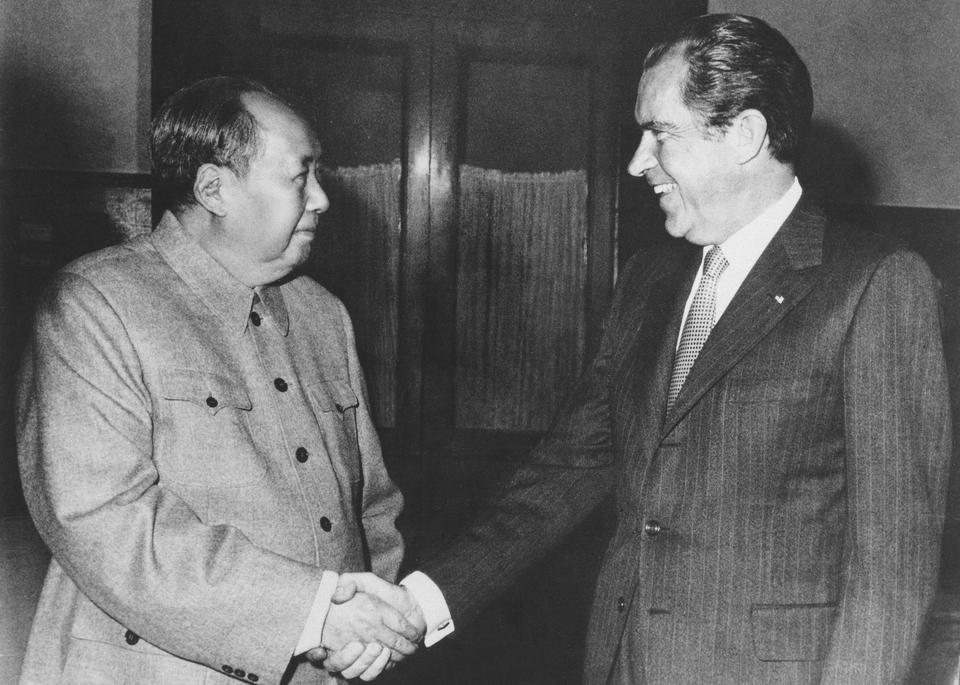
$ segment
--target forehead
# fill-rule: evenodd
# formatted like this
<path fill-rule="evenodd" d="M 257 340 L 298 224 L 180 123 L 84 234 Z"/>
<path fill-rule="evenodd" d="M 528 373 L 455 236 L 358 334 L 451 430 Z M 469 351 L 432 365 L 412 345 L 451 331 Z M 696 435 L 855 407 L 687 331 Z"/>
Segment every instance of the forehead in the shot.
<path fill-rule="evenodd" d="M 643 125 L 655 121 L 668 121 L 678 123 L 690 120 L 692 115 L 688 108 L 682 103 L 680 88 L 686 73 L 687 67 L 681 56 L 676 53 L 670 53 L 658 63 L 644 72 L 640 80 L 635 110 L 635 116 L 639 124 Z"/>
<path fill-rule="evenodd" d="M 280 158 L 299 164 L 302 159 L 313 159 L 320 155 L 319 143 L 313 128 L 295 112 L 282 103 L 257 93 L 243 95 L 244 104 L 257 121 L 259 127 L 262 144 L 261 156 L 265 159 L 272 158 Z"/>

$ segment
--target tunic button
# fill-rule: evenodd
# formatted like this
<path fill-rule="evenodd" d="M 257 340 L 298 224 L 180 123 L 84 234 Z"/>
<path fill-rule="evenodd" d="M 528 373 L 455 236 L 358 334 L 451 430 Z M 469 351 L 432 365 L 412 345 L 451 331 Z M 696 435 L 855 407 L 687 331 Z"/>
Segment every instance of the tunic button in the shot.
<path fill-rule="evenodd" d="M 663 529 L 659 521 L 652 519 L 644 523 L 643 531 L 648 537 L 653 538 L 659 535 Z"/>
<path fill-rule="evenodd" d="M 624 597 L 619 597 L 617 601 L 617 611 L 621 613 L 625 610 L 626 605 Z"/>
<path fill-rule="evenodd" d="M 307 450 L 303 447 L 298 447 L 295 454 L 297 461 L 301 463 L 305 463 L 309 458 L 309 454 Z"/>
<path fill-rule="evenodd" d="M 259 678 L 258 674 L 250 673 L 247 675 L 247 679 L 251 682 L 255 682 L 254 683 L 258 682 Z"/>
<path fill-rule="evenodd" d="M 332 528 L 332 523 L 326 516 L 320 518 L 320 525 L 323 531 L 330 532 Z"/>
<path fill-rule="evenodd" d="M 126 642 L 130 645 L 134 645 L 138 643 L 140 639 L 138 635 L 131 630 L 127 630 L 124 637 Z"/>
<path fill-rule="evenodd" d="M 221 668 L 222 671 L 227 674 L 233 674 L 234 670 L 231 666 L 227 665 L 223 665 Z"/>
<path fill-rule="evenodd" d="M 276 378 L 274 381 L 275 388 L 281 392 L 286 392 L 288 388 L 287 384 L 283 378 Z"/>
<path fill-rule="evenodd" d="M 239 669 L 239 668 L 234 670 L 234 675 L 239 678 L 244 678 L 246 675 L 246 673 L 243 669 Z"/>
<path fill-rule="evenodd" d="M 208 396 L 205 401 L 208 407 L 213 408 L 217 407 L 218 405 L 218 400 L 212 396 Z"/>
<path fill-rule="evenodd" d="M 261 322 L 261 317 L 256 311 L 252 311 L 250 315 L 250 319 L 254 326 L 260 326 Z"/>

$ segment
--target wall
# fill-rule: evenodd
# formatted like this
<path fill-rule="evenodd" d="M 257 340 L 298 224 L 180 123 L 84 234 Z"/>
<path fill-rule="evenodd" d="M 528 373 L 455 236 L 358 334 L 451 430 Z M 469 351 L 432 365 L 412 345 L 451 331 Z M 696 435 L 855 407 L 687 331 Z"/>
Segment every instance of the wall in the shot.
<path fill-rule="evenodd" d="M 4 324 L 0 329 L 0 682 L 17 682 L 22 655 L 48 555 L 24 512 L 17 473 L 12 420 L 13 380 L 24 333 L 28 328 L 32 297 L 53 270 L 72 257 L 150 225 L 147 137 L 150 111 L 150 77 L 151 0 L 0 0 L 0 319 Z"/>
<path fill-rule="evenodd" d="M 149 173 L 146 140 L 150 110 L 150 0 L 6 0 L 0 3 L 0 168 L 37 168 L 129 173 Z"/>
<path fill-rule="evenodd" d="M 829 199 L 835 202 L 934 208 L 960 208 L 960 82 L 960 4 L 955 0 L 916 0 L 906 3 L 893 0 L 807 0 L 710 0 L 710 12 L 735 12 L 757 16 L 771 23 L 792 42 L 810 69 L 815 91 L 815 136 L 813 142 L 819 179 L 814 179 Z"/>

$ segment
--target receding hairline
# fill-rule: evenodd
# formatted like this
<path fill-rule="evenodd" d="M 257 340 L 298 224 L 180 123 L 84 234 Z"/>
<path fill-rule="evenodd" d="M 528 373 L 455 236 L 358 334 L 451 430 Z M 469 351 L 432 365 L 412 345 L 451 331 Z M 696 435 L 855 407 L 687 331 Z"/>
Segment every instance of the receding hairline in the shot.
<path fill-rule="evenodd" d="M 245 110 L 256 122 L 261 129 L 269 129 L 268 122 L 261 116 L 272 111 L 300 123 L 315 137 L 315 133 L 311 124 L 303 115 L 278 96 L 257 91 L 247 91 L 240 94 L 239 99 Z M 257 109 L 262 110 L 258 113 Z"/>
<path fill-rule="evenodd" d="M 303 129 L 314 148 L 319 148 L 319 137 L 314 127 L 306 117 L 281 98 L 271 93 L 265 93 L 257 91 L 248 91 L 240 94 L 240 102 L 247 113 L 253 120 L 260 134 L 273 130 L 269 117 L 275 115 L 288 120 L 297 122 Z M 262 154 L 262 150 L 258 150 L 256 154 Z"/>
<path fill-rule="evenodd" d="M 691 68 L 687 55 L 687 48 L 691 45 L 691 41 L 683 39 L 666 48 L 653 63 L 646 63 L 637 87 L 637 96 L 634 108 L 634 117 L 638 124 L 642 125 L 655 122 L 643 122 L 640 116 L 640 95 L 644 77 L 655 70 L 669 67 L 675 61 L 680 67 L 674 75 L 676 88 L 676 94 L 680 102 L 691 114 L 705 131 L 707 126 L 702 114 L 695 107 L 691 107 L 684 99 L 684 88 Z"/>

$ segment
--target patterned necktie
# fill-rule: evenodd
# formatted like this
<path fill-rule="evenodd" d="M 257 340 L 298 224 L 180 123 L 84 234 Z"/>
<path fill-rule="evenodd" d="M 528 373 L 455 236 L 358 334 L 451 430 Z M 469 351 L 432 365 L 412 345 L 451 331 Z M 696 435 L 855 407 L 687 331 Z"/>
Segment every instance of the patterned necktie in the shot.
<path fill-rule="evenodd" d="M 675 357 L 668 393 L 667 408 L 671 409 L 688 374 L 710 333 L 714 323 L 717 280 L 728 264 L 719 246 L 714 246 L 706 255 L 703 273 L 686 318 Z"/>

